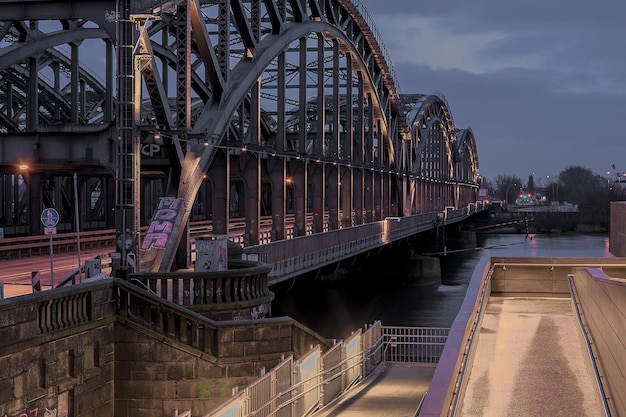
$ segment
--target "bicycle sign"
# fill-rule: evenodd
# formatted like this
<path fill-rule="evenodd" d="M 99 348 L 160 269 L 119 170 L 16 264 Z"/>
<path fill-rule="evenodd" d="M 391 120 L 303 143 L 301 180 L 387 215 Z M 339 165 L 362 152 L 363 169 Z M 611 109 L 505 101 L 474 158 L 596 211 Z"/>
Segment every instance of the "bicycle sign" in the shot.
<path fill-rule="evenodd" d="M 41 216 L 41 221 L 45 228 L 46 227 L 55 227 L 58 223 L 59 219 L 59 215 L 57 211 L 53 208 L 47 208 L 42 211 Z"/>

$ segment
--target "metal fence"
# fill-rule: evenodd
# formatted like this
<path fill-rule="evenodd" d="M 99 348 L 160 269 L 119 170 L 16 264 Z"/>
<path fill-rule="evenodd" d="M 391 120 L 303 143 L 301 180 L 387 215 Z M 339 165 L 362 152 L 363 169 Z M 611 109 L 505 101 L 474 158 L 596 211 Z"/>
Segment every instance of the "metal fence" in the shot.
<path fill-rule="evenodd" d="M 400 327 L 389 327 L 385 326 L 383 329 L 383 342 L 386 347 L 384 357 L 384 361 L 388 363 L 430 363 L 434 364 L 438 363 L 440 357 L 446 342 L 449 331 L 449 328 L 422 328 Z"/>
<path fill-rule="evenodd" d="M 343 393 L 357 385 L 380 365 L 386 363 L 437 364 L 450 329 L 443 328 L 393 327 L 384 326 L 378 321 L 372 325 L 354 332 L 348 339 L 338 342 L 324 353 L 318 346 L 297 361 L 291 356 L 285 359 L 281 363 L 219 407 L 203 417 L 293 417 L 305 415 L 326 405 Z M 174 414 L 175 417 L 191 417 L 190 414 Z"/>

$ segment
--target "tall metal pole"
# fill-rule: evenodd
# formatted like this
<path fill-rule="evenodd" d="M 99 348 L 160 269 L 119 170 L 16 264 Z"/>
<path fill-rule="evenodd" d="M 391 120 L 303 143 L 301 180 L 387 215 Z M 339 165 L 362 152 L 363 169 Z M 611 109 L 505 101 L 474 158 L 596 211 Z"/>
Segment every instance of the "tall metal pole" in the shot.
<path fill-rule="evenodd" d="M 134 65 L 134 37 L 135 29 L 131 17 L 131 0 L 117 0 L 117 32 L 116 36 L 117 70 L 117 110 L 118 152 L 117 179 L 118 183 L 116 201 L 116 217 L 117 251 L 120 255 L 118 266 L 114 271 L 114 276 L 125 277 L 126 273 L 126 260 L 128 251 L 133 248 L 136 228 L 135 221 L 135 153 L 136 129 L 134 117 L 135 106 L 134 99 L 135 70 Z"/>
<path fill-rule="evenodd" d="M 74 173 L 73 175 L 74 185 L 75 215 L 75 219 L 77 242 L 78 268 L 78 274 L 79 282 L 82 282 L 81 265 L 81 252 L 80 231 L 79 204 L 77 182 L 77 173 Z"/>
<path fill-rule="evenodd" d="M 49 233 L 49 245 L 50 261 L 50 265 L 51 285 L 51 289 L 54 289 L 54 279 L 53 258 L 53 233 Z"/>

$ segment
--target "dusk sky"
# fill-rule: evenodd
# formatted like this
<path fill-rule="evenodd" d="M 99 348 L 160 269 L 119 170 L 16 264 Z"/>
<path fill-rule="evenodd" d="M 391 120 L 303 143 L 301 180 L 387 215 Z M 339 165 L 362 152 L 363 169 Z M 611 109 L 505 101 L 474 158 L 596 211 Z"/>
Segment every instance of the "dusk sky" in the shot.
<path fill-rule="evenodd" d="M 562 1 L 529 0 L 513 2 L 498 0 L 444 0 L 360 0 L 369 10 L 391 58 L 402 93 L 442 93 L 447 100 L 457 128 L 471 128 L 476 138 L 481 174 L 490 180 L 501 174 L 519 176 L 525 182 L 532 173 L 536 183 L 549 175 L 553 178 L 568 166 L 582 166 L 604 177 L 626 171 L 626 135 L 624 127 L 626 120 L 626 0 L 602 0 L 595 2 L 575 0 Z"/>

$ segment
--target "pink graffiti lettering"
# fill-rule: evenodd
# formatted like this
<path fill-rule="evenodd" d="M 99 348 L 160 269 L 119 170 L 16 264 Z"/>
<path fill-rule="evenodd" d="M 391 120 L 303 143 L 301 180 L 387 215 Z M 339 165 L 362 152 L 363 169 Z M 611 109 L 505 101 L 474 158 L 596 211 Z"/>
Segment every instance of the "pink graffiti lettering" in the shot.
<path fill-rule="evenodd" d="M 18 413 L 19 414 L 11 415 L 5 414 L 1 417 L 36 417 L 38 414 L 38 408 L 33 408 L 25 410 L 24 410 Z"/>
<path fill-rule="evenodd" d="M 168 209 L 161 209 L 156 212 L 154 216 L 154 220 L 170 220 L 176 217 L 177 213 L 177 211 L 176 210 Z"/>
<path fill-rule="evenodd" d="M 182 199 L 177 199 L 170 197 L 165 197 L 167 198 L 162 198 L 159 203 L 159 209 L 169 208 L 175 210 L 177 210 L 184 200 Z"/>
<path fill-rule="evenodd" d="M 170 222 L 166 222 L 152 221 L 147 232 L 147 234 L 151 234 L 155 232 L 158 232 L 171 233 L 171 232 L 173 228 L 171 223 Z"/>
<path fill-rule="evenodd" d="M 162 233 L 154 233 L 152 234 L 147 234 L 142 244 L 141 250 L 148 250 L 152 247 L 161 248 L 165 248 L 167 242 L 168 234 Z"/>

